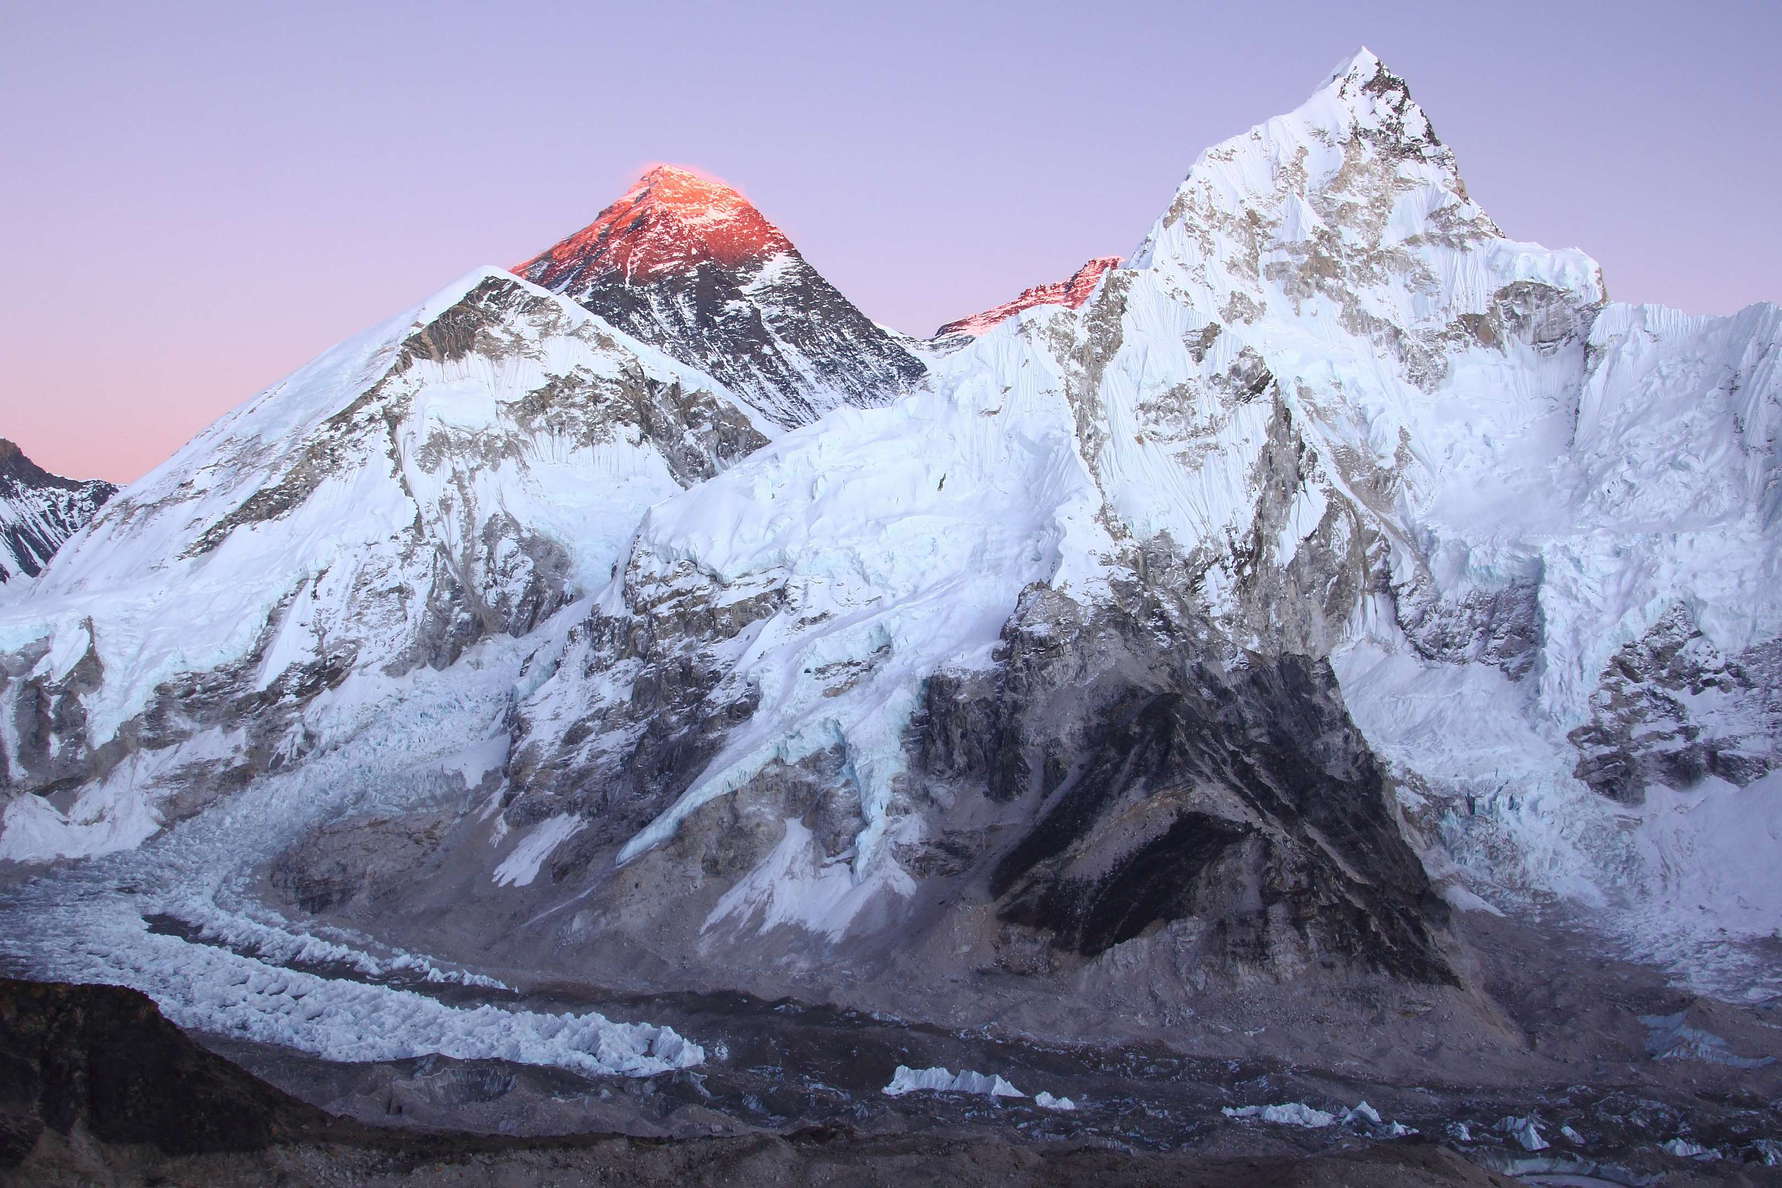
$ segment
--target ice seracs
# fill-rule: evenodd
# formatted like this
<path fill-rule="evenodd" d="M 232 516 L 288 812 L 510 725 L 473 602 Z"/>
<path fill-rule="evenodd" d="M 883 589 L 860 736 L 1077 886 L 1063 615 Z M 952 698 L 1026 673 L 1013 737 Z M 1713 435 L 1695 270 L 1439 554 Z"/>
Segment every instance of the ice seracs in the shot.
<path fill-rule="evenodd" d="M 898 1065 L 891 1080 L 880 1091 L 887 1096 L 897 1097 L 919 1092 L 956 1093 L 985 1096 L 991 1099 L 1022 1099 L 1028 1097 L 1002 1076 L 965 1070 L 955 1073 L 944 1067 L 917 1069 Z M 1078 1103 L 1069 1097 L 1058 1096 L 1043 1090 L 1031 1096 L 1032 1104 L 1041 1109 L 1057 1112 L 1073 1112 L 1078 1109 Z"/>
<path fill-rule="evenodd" d="M 1290 1125 L 1314 1129 L 1328 1127 L 1336 1124 L 1338 1118 L 1335 1114 L 1312 1107 L 1300 1102 L 1270 1105 L 1234 1107 L 1223 1107 L 1221 1111 L 1225 1117 L 1240 1120 L 1253 1120 L 1280 1125 Z"/>
<path fill-rule="evenodd" d="M 916 1070 L 899 1064 L 892 1079 L 881 1091 L 888 1096 L 898 1096 L 915 1092 L 953 1092 L 984 1095 L 994 1098 L 1022 1098 L 1027 1096 L 1001 1076 L 963 1070 L 955 1074 L 943 1066 Z"/>
<path fill-rule="evenodd" d="M 1234 1107 L 1221 1107 L 1223 1117 L 1241 1121 L 1256 1121 L 1276 1125 L 1294 1126 L 1309 1129 L 1321 1129 L 1340 1125 L 1382 1137 L 1398 1138 L 1416 1134 L 1415 1130 L 1397 1122 L 1386 1123 L 1379 1112 L 1364 1100 L 1339 1113 L 1319 1109 L 1302 1102 Z M 1462 1124 L 1462 1141 L 1468 1141 Z"/>

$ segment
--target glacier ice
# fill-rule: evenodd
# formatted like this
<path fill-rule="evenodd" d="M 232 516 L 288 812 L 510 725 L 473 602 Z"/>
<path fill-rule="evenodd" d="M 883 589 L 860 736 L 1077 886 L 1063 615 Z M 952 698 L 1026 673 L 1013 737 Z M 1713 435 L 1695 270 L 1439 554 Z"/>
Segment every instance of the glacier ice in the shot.
<path fill-rule="evenodd" d="M 892 1079 L 882 1090 L 885 1095 L 898 1096 L 916 1092 L 956 1092 L 988 1096 L 1016 1098 L 1027 1096 L 999 1075 L 985 1074 L 969 1070 L 962 1070 L 956 1074 L 943 1067 L 916 1069 L 898 1065 Z M 1072 1108 L 1058 1105 L 1055 1098 L 1053 1104 L 1046 1107 L 1055 1109 Z"/>

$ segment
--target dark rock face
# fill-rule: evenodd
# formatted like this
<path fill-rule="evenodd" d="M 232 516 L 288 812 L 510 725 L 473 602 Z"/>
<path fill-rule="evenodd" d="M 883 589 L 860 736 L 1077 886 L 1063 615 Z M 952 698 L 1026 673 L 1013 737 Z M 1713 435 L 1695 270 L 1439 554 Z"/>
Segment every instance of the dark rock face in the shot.
<path fill-rule="evenodd" d="M 29 1154 L 46 1128 L 66 1138 L 80 1132 L 104 1143 L 149 1145 L 171 1154 L 254 1150 L 307 1133 L 317 1133 L 332 1120 L 320 1111 L 286 1095 L 195 1044 L 163 1016 L 147 996 L 122 987 L 23 982 L 0 979 L 0 1168 L 17 1166 Z"/>
<path fill-rule="evenodd" d="M 1641 803 L 1645 786 L 1653 781 L 1684 789 L 1711 775 L 1744 786 L 1782 763 L 1782 641 L 1761 644 L 1733 657 L 1724 656 L 1705 636 L 1681 604 L 1662 617 L 1644 637 L 1624 645 L 1605 668 L 1591 700 L 1592 720 L 1569 735 L 1581 755 L 1574 774 L 1602 795 L 1627 803 Z"/>
<path fill-rule="evenodd" d="M 1433 596 L 1422 573 L 1414 581 L 1395 591 L 1400 626 L 1421 657 L 1446 663 L 1486 662 L 1516 680 L 1531 672 L 1544 638 L 1539 601 L 1539 580 L 1515 581 L 1497 589 L 1474 591 L 1464 598 L 1444 602 Z"/>
<path fill-rule="evenodd" d="M 1422 983 L 1454 980 L 1434 940 L 1446 914 L 1398 829 L 1379 765 L 1346 714 L 1328 664 L 1301 656 L 1242 655 L 1229 664 L 1184 655 L 1182 633 L 1172 647 L 1138 615 L 1103 610 L 1090 618 L 1062 595 L 1034 587 L 1004 632 L 1004 668 L 990 679 L 935 678 L 914 732 L 922 769 L 941 780 L 982 784 L 992 798 L 1031 805 L 1030 823 L 993 865 L 989 888 L 1002 921 L 1046 933 L 1055 948 L 1091 957 L 1170 921 L 1193 920 L 1203 952 L 1226 966 L 1281 969 L 1305 962 L 1366 966 Z"/>
<path fill-rule="evenodd" d="M 540 738 L 526 713 L 516 714 L 511 725 L 511 756 L 505 773 L 510 793 L 505 815 L 509 824 L 520 828 L 559 812 L 575 811 L 592 826 L 564 859 L 572 869 L 585 865 L 595 848 L 622 843 L 672 803 L 713 756 L 728 732 L 756 711 L 756 691 L 732 679 L 717 652 L 747 626 L 777 610 L 785 596 L 779 588 L 723 604 L 703 580 L 691 572 L 678 575 L 691 585 L 645 582 L 634 569 L 626 574 L 626 600 L 641 613 L 612 617 L 597 612 L 574 629 L 562 663 L 578 668 L 580 678 L 615 680 L 629 687 L 627 696 L 582 708 L 565 730 L 553 722 Z"/>
<path fill-rule="evenodd" d="M 32 462 L 14 443 L 0 438 L 0 584 L 13 577 L 37 575 L 65 540 L 86 525 L 118 490 L 116 485 L 100 480 L 74 480 L 51 474 Z"/>
<path fill-rule="evenodd" d="M 786 428 L 810 422 L 837 405 L 876 406 L 903 394 L 923 379 L 927 368 L 893 335 L 870 321 L 801 256 L 792 243 L 740 194 L 722 182 L 673 167 L 657 167 L 587 227 L 515 269 L 518 274 L 575 301 L 623 331 L 716 378 L 772 421 Z"/>
<path fill-rule="evenodd" d="M 638 284 L 613 277 L 567 295 L 621 329 L 710 374 L 787 427 L 808 422 L 834 404 L 879 405 L 910 389 L 926 373 L 922 364 L 873 323 L 797 255 L 784 256 L 782 273 L 763 283 L 746 268 L 735 272 L 707 263 L 686 274 Z"/>
<path fill-rule="evenodd" d="M 1022 863 L 1031 854 L 1016 852 L 997 869 L 994 887 L 1008 899 L 999 914 L 1003 920 L 1053 932 L 1062 946 L 1091 957 L 1120 942 L 1135 938 L 1153 924 L 1195 914 L 1195 888 L 1204 875 L 1215 874 L 1226 853 L 1251 836 L 1252 830 L 1216 816 L 1188 811 L 1180 813 L 1163 832 L 1121 856 L 1110 868 L 1089 879 L 1053 876 L 1024 880 L 1033 868 Z M 1025 841 L 1023 850 L 1061 848 L 1093 823 L 1081 820 L 1058 821 L 1060 814 L 1080 818 L 1082 805 L 1066 804 L 1044 821 Z M 1266 955 L 1259 945 L 1256 956 Z"/>

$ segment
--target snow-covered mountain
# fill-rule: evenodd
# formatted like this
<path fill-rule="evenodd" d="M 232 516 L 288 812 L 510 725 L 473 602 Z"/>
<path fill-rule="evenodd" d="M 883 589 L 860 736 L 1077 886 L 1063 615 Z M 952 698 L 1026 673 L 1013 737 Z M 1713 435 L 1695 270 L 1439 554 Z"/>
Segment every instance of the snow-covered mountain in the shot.
<path fill-rule="evenodd" d="M 478 270 L 415 309 L 326 354 L 225 417 L 113 501 L 0 623 L 8 723 L 0 732 L 0 758 L 13 788 L 0 853 L 85 852 L 133 844 L 230 787 L 371 726 L 413 670 L 450 668 L 489 636 L 525 637 L 566 603 L 607 582 L 645 508 L 755 449 L 777 431 L 711 381 L 603 324 L 570 302 L 495 270 Z"/>
<path fill-rule="evenodd" d="M 1300 108 L 1204 152 L 1139 246 L 908 346 L 859 315 L 734 191 L 680 170 L 654 170 L 592 225 L 510 275 L 486 269 L 257 396 L 112 502 L 0 619 L 0 737 L 8 790 L 0 857 L 33 862 L 152 843 L 188 872 L 226 855 L 270 911 L 462 962 L 622 986 L 804 991 L 935 1019 L 1142 1031 L 1218 985 L 1376 977 L 1481 1020 L 1450 906 L 1519 913 L 1560 902 L 1653 957 L 1684 964 L 1710 938 L 1724 957 L 1782 925 L 1782 892 L 1769 874 L 1782 818 L 1782 582 L 1778 582 L 1782 311 L 1765 304 L 1722 319 L 1611 303 L 1592 259 L 1509 239 L 1479 207 L 1404 82 L 1365 50 L 1340 66 Z"/>
<path fill-rule="evenodd" d="M 925 369 L 905 341 L 871 322 L 805 261 L 789 239 L 736 190 L 719 181 L 680 167 L 656 166 L 590 224 L 514 270 L 517 274 L 574 300 L 618 328 L 715 377 L 772 422 L 787 427 L 807 423 L 838 405 L 877 406 L 903 395 L 919 382 Z"/>
<path fill-rule="evenodd" d="M 13 442 L 0 438 L 0 583 L 36 576 L 61 545 L 89 522 L 102 504 L 116 492 L 116 485 L 100 480 L 74 480 L 51 474 L 38 467 Z"/>
<path fill-rule="evenodd" d="M 835 942 L 881 929 L 915 952 L 914 920 L 956 940 L 959 914 L 999 922 L 969 960 L 990 965 L 1110 948 L 1292 966 L 1336 957 L 1441 978 L 1426 883 L 1380 803 L 1379 754 L 1420 827 L 1449 839 L 1431 864 L 1489 892 L 1548 894 L 1581 886 L 1648 911 L 1671 864 L 1646 862 L 1600 774 L 1628 767 L 1749 785 L 1776 762 L 1778 727 L 1763 667 L 1779 631 L 1775 578 L 1776 310 L 1767 306 L 1724 321 L 1608 306 L 1594 261 L 1507 239 L 1467 195 L 1454 161 L 1398 78 L 1365 52 L 1339 69 L 1302 109 L 1206 152 L 1131 259 L 1065 300 L 1016 311 L 937 364 L 930 389 L 885 410 L 843 411 L 647 514 L 620 585 L 575 632 L 552 677 L 517 704 L 506 821 L 555 839 L 553 877 L 577 889 L 579 935 L 645 934 L 672 952 L 738 933 L 738 968 L 753 960 L 754 932 L 786 924 Z M 1657 631 L 1659 653 L 1680 633 L 1737 670 L 1699 691 L 1702 669 L 1617 665 L 1616 652 Z M 687 886 L 710 888 L 696 930 L 676 934 Z M 630 889 L 599 914 L 614 861 Z M 691 664 L 699 683 L 660 679 Z"/>

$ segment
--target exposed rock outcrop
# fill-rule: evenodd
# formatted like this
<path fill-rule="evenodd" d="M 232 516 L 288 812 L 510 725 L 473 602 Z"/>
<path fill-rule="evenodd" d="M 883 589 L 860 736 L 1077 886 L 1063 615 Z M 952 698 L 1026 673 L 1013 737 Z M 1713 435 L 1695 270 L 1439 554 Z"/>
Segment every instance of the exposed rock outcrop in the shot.
<path fill-rule="evenodd" d="M 13 442 L 0 438 L 0 584 L 19 577 L 36 577 L 61 545 L 94 518 L 100 507 L 118 491 L 117 485 L 101 480 L 76 480 L 53 475 L 34 464 Z"/>

